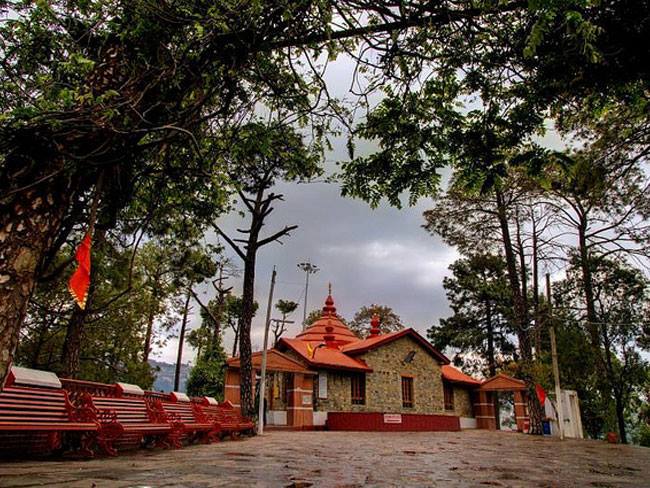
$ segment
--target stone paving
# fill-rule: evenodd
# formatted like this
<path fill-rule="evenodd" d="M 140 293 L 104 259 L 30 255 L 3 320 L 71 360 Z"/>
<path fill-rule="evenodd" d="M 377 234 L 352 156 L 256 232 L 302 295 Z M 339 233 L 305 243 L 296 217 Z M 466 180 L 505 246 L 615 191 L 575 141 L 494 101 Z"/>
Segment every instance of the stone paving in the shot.
<path fill-rule="evenodd" d="M 138 451 L 124 454 L 116 458 L 101 458 L 84 461 L 63 460 L 49 461 L 0 461 L 0 487 L 27 487 L 40 486 L 73 488 L 134 487 L 302 487 L 487 487 L 650 487 L 650 449 L 630 446 L 612 445 L 597 441 L 558 440 L 513 433 L 480 431 L 467 431 L 455 433 L 372 433 L 275 431 L 260 437 L 209 445 L 201 445 L 173 451 Z"/>

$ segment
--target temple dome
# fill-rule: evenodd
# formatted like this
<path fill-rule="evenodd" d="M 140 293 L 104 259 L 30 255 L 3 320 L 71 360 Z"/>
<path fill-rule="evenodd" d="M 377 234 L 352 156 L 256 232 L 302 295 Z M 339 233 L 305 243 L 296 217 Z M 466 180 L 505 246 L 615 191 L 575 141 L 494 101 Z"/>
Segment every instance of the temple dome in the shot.
<path fill-rule="evenodd" d="M 296 338 L 304 341 L 321 343 L 325 341 L 325 336 L 333 336 L 333 343 L 340 346 L 361 340 L 344 324 L 336 313 L 336 308 L 330 292 L 325 302 L 325 306 L 322 309 L 321 318 L 317 320 L 296 336 Z M 330 326 L 332 330 L 327 330 Z"/>

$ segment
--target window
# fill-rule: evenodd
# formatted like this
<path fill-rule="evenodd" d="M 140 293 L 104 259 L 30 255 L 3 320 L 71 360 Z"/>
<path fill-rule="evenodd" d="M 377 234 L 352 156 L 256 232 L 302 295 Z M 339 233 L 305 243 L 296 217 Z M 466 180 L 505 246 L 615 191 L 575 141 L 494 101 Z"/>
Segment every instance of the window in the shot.
<path fill-rule="evenodd" d="M 444 410 L 454 410 L 454 393 L 453 386 L 446 382 L 443 383 L 444 393 Z"/>
<path fill-rule="evenodd" d="M 408 377 L 404 376 L 400 379 L 402 380 L 401 386 L 402 384 L 402 402 L 404 408 L 412 408 L 414 404 L 413 385 L 413 377 Z"/>
<path fill-rule="evenodd" d="M 328 379 L 326 371 L 321 371 L 318 375 L 318 398 L 326 399 L 328 395 Z"/>
<path fill-rule="evenodd" d="M 351 397 L 353 405 L 365 405 L 366 383 L 365 379 L 365 374 L 359 374 L 351 376 Z"/>

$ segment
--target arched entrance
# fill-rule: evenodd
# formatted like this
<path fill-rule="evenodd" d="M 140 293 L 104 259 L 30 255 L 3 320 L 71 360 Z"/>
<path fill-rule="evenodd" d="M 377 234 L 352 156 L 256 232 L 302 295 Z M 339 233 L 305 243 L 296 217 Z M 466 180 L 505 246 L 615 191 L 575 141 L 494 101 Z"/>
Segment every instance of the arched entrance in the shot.
<path fill-rule="evenodd" d="M 517 431 L 523 432 L 528 424 L 529 416 L 528 418 L 526 386 L 524 382 L 504 374 L 499 374 L 481 383 L 480 387 L 474 391 L 474 411 L 477 422 L 477 429 L 498 430 L 500 427 L 498 407 L 498 399 L 500 394 L 512 394 L 512 401 L 514 405 L 514 418 Z"/>

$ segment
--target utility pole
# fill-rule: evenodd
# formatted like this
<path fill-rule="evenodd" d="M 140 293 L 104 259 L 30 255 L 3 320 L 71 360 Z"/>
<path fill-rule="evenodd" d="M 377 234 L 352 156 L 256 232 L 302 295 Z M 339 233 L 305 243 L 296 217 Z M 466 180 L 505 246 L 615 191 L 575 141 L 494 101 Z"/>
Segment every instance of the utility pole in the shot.
<path fill-rule="evenodd" d="M 564 440 L 563 428 L 564 422 L 562 404 L 560 380 L 557 349 L 554 320 L 552 310 L 552 300 L 551 289 L 550 274 L 546 272 L 546 289 L 549 311 L 549 318 L 550 324 L 549 329 L 552 357 L 552 364 L 554 379 L 557 410 L 558 426 L 560 439 Z"/>
<path fill-rule="evenodd" d="M 271 280 L 265 325 L 264 341 L 262 353 L 261 371 L 258 395 L 259 400 L 258 413 L 258 434 L 262 436 L 264 427 L 264 398 L 265 392 L 266 370 L 267 356 L 268 338 L 271 319 L 271 315 L 274 289 L 276 276 L 276 270 L 274 265 Z"/>
<path fill-rule="evenodd" d="M 305 290 L 303 318 L 303 330 L 307 329 L 306 328 L 307 309 L 308 293 L 309 278 L 310 274 L 314 274 L 321 270 L 317 267 L 308 260 L 306 262 L 300 263 L 296 266 L 301 270 L 305 271 L 306 275 Z"/>

